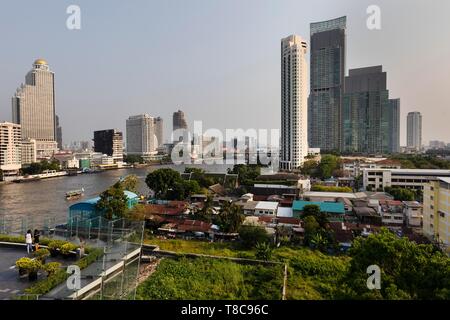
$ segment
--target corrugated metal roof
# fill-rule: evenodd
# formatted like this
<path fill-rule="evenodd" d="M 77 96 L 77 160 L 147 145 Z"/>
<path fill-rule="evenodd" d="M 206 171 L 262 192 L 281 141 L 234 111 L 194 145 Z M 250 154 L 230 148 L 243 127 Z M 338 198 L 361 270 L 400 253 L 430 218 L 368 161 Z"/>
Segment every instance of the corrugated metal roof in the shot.
<path fill-rule="evenodd" d="M 345 213 L 345 208 L 343 203 L 337 202 L 338 203 L 330 202 L 321 202 L 303 201 L 299 200 L 293 202 L 293 210 L 298 211 L 303 211 L 303 208 L 307 205 L 317 205 L 319 206 L 321 211 L 324 212 L 343 214 Z"/>

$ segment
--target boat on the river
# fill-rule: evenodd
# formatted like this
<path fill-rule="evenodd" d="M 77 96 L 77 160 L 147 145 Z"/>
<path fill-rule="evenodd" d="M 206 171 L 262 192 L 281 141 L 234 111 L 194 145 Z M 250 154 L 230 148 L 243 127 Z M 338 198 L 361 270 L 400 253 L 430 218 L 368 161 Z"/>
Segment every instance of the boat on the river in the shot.
<path fill-rule="evenodd" d="M 67 200 L 76 200 L 81 198 L 84 194 L 84 188 L 83 188 L 79 190 L 75 190 L 67 192 L 66 193 L 65 195 Z"/>
<path fill-rule="evenodd" d="M 38 176 L 27 176 L 29 177 L 25 177 L 13 180 L 14 183 L 21 183 L 28 182 L 39 181 L 41 178 Z"/>

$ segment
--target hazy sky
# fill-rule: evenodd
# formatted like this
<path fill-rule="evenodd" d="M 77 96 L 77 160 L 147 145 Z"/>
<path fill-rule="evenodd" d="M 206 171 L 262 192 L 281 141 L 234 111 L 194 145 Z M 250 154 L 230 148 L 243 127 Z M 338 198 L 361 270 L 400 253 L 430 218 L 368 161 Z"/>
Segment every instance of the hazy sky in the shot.
<path fill-rule="evenodd" d="M 280 39 L 294 33 L 304 37 L 309 44 L 309 23 L 347 15 L 347 69 L 381 64 L 388 75 L 388 86 L 391 98 L 401 97 L 401 145 L 405 144 L 407 111 L 420 111 L 423 115 L 424 142 L 433 139 L 450 141 L 450 1 L 446 0 L 369 0 L 187 0 L 129 1 L 109 0 L 33 1 L 15 0 L 2 3 L 0 14 L 0 120 L 11 120 L 11 97 L 30 69 L 34 60 L 39 57 L 47 59 L 56 77 L 56 107 L 63 129 L 64 142 L 92 139 L 94 130 L 113 128 L 124 130 L 127 116 L 143 113 L 164 117 L 166 138 L 172 127 L 172 113 L 179 108 L 184 111 L 190 124 L 194 120 L 203 120 L 203 128 L 280 128 Z M 66 28 L 66 9 L 71 3 L 81 6 L 81 30 L 71 31 Z M 371 3 L 381 7 L 381 30 L 370 31 L 366 26 L 366 9 Z"/>

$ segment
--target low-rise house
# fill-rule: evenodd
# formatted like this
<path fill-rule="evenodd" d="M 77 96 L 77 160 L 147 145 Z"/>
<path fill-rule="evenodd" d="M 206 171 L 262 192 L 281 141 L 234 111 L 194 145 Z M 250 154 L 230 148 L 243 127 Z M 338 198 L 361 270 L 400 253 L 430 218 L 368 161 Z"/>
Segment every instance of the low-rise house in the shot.
<path fill-rule="evenodd" d="M 393 200 L 380 200 L 380 201 L 382 224 L 387 226 L 399 228 L 403 227 L 404 221 L 403 204 L 401 201 Z"/>
<path fill-rule="evenodd" d="M 259 201 L 255 207 L 255 215 L 268 215 L 277 216 L 278 202 L 264 201 Z"/>
<path fill-rule="evenodd" d="M 353 211 L 359 222 L 367 224 L 376 225 L 381 225 L 381 217 L 380 215 L 374 208 L 366 206 L 358 206 L 360 207 L 355 206 L 354 208 L 353 206 Z"/>
<path fill-rule="evenodd" d="M 256 206 L 258 203 L 258 201 L 249 201 L 245 203 L 244 203 L 242 207 L 243 211 L 244 214 L 250 216 L 256 215 L 255 214 L 255 210 Z"/>
<path fill-rule="evenodd" d="M 406 225 L 409 227 L 422 227 L 423 211 L 423 205 L 416 201 L 405 201 L 403 202 L 404 206 L 404 214 L 406 221 Z"/>
<path fill-rule="evenodd" d="M 298 218 L 302 216 L 304 207 L 308 205 L 316 205 L 320 207 L 321 212 L 326 213 L 330 221 L 343 221 L 345 214 L 345 208 L 343 203 L 339 202 L 318 202 L 298 200 L 293 202 L 293 216 Z"/>

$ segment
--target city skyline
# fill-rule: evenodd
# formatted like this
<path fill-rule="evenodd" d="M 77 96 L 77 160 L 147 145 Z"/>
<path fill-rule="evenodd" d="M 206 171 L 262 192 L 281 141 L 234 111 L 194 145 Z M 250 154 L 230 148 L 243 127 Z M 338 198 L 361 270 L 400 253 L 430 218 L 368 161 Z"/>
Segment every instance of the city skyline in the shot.
<path fill-rule="evenodd" d="M 125 120 L 130 115 L 143 113 L 156 114 L 167 120 L 178 107 L 185 112 L 190 123 L 196 120 L 204 120 L 204 128 L 279 128 L 280 97 L 278 40 L 292 33 L 307 37 L 310 23 L 347 15 L 347 75 L 348 69 L 380 64 L 390 74 L 388 86 L 393 96 L 401 98 L 401 145 L 406 145 L 406 113 L 417 110 L 424 114 L 423 141 L 442 140 L 448 142 L 449 133 L 445 121 L 448 105 L 443 89 L 435 88 L 437 83 L 446 83 L 445 67 L 449 62 L 443 59 L 450 50 L 449 44 L 442 44 L 439 54 L 428 50 L 436 41 L 425 21 L 434 21 L 433 30 L 439 22 L 438 13 L 430 7 L 436 6 L 424 3 L 408 4 L 409 14 L 404 13 L 401 5 L 380 1 L 382 12 L 382 29 L 378 31 L 367 30 L 365 9 L 369 3 L 352 1 L 348 6 L 340 6 L 328 1 L 320 1 L 317 7 L 305 3 L 282 2 L 276 8 L 281 14 L 270 17 L 268 11 L 274 7 L 268 2 L 251 2 L 241 6 L 241 10 L 236 17 L 236 26 L 230 26 L 232 11 L 237 8 L 237 2 L 202 6 L 200 13 L 211 13 L 205 22 L 197 22 L 185 30 L 186 23 L 192 22 L 188 17 L 169 27 L 163 24 L 167 30 L 163 38 L 150 31 L 152 23 L 161 23 L 160 18 L 146 24 L 136 23 L 114 25 L 114 17 L 128 18 L 120 14 L 125 11 L 138 20 L 144 10 L 152 18 L 155 11 L 140 9 L 153 7 L 147 3 L 133 7 L 118 3 L 113 11 L 110 7 L 80 1 L 83 19 L 82 30 L 70 31 L 64 27 L 66 3 L 53 6 L 48 14 L 53 16 L 48 22 L 31 29 L 29 25 L 35 20 L 16 22 L 5 16 L 1 24 L 16 26 L 18 22 L 25 24 L 17 27 L 17 37 L 28 35 L 29 43 L 19 43 L 19 53 L 2 53 L 4 61 L 11 61 L 4 68 L 0 80 L 0 121 L 11 121 L 9 100 L 17 84 L 21 82 L 30 62 L 39 57 L 47 59 L 56 75 L 56 106 L 64 131 L 64 144 L 76 140 L 91 140 L 93 130 L 110 127 L 125 131 Z M 155 45 L 153 49 L 142 43 L 133 45 L 125 39 L 113 40 L 108 33 L 127 34 L 135 28 L 141 36 L 148 32 Z M 185 8 L 190 13 L 199 7 L 195 1 L 188 5 L 181 5 L 175 8 L 162 4 L 155 5 L 165 15 L 173 11 L 177 17 Z M 224 36 L 223 41 L 211 45 L 206 34 L 201 29 L 207 22 L 217 26 L 219 34 Z M 416 37 L 424 44 L 419 49 L 406 43 L 410 36 L 405 30 L 413 24 L 417 27 Z M 286 10 L 304 6 L 306 12 L 302 19 L 294 19 Z M 217 58 L 202 56 L 205 44 L 213 56 L 224 50 L 220 65 L 214 68 Z M 254 6 L 256 23 L 253 27 L 246 23 L 244 17 Z M 163 74 L 158 64 L 163 50 L 166 57 L 163 61 L 170 63 Z M 125 66 L 126 80 L 120 80 L 123 71 L 110 67 L 118 62 Z M 44 14 L 42 7 L 28 5 L 23 10 Z M 246 49 L 255 46 L 253 58 L 242 56 L 242 48 Z M 174 45 L 167 40 L 179 33 L 179 45 Z M 36 33 L 49 35 L 47 39 L 37 41 L 33 37 Z M 271 32 L 264 24 L 269 17 L 274 27 Z M 79 48 L 98 42 L 84 54 Z M 220 21 L 214 23 L 214 17 L 222 13 L 225 8 L 225 14 Z M 420 15 L 423 19 L 419 26 L 412 20 Z M 389 45 L 390 52 L 373 49 Z M 177 53 L 182 47 L 187 57 L 180 57 Z M 11 35 L 2 35 L 1 41 L 7 41 Z M 86 78 L 84 71 L 88 69 L 93 75 Z M 15 4 L 8 4 L 9 11 L 15 8 Z M 399 27 L 396 19 L 406 22 Z M 171 129 L 166 124 L 165 137 Z M 123 44 L 129 50 L 119 49 Z M 235 34 L 238 27 L 243 32 Z M 405 68 L 412 64 L 416 68 Z M 112 53 L 111 47 L 118 48 Z M 449 6 L 444 1 L 441 6 Z M 444 27 L 441 32 L 449 32 Z"/>

